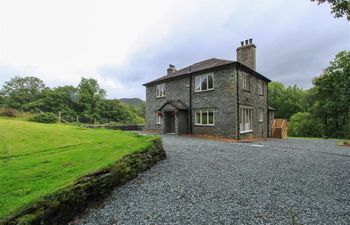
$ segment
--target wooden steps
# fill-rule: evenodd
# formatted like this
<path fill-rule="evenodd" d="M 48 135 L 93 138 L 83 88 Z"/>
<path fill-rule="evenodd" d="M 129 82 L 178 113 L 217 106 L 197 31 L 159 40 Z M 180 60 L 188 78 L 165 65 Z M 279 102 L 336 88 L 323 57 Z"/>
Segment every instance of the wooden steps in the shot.
<path fill-rule="evenodd" d="M 273 121 L 272 128 L 272 138 L 276 138 L 283 139 L 287 138 L 288 125 L 287 120 L 283 119 L 276 119 Z"/>

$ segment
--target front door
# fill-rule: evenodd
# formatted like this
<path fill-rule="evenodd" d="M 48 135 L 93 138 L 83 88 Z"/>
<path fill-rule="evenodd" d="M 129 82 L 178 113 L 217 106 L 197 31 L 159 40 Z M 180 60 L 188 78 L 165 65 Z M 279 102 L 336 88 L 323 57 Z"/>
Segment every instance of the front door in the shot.
<path fill-rule="evenodd" d="M 175 133 L 175 114 L 172 112 L 168 112 L 164 115 L 166 115 L 165 122 L 165 132 L 168 133 Z"/>

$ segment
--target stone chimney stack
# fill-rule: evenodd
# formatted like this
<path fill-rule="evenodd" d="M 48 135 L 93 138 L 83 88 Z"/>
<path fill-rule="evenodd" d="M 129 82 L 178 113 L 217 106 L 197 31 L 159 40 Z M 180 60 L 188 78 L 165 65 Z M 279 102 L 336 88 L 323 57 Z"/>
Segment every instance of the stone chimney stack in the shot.
<path fill-rule="evenodd" d="M 253 39 L 248 39 L 250 40 L 241 41 L 241 46 L 237 48 L 237 61 L 251 68 L 251 69 L 256 70 L 256 47 L 253 43 Z"/>
<path fill-rule="evenodd" d="M 174 65 L 170 64 L 169 65 L 169 66 L 167 70 L 167 75 L 170 75 L 176 72 L 176 69 Z"/>

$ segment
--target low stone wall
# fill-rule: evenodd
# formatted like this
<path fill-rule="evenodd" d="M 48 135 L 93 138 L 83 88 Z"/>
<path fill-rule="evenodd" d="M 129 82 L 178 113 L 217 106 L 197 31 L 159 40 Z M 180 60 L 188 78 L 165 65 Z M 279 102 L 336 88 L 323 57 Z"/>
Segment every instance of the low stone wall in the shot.
<path fill-rule="evenodd" d="M 72 185 L 56 192 L 37 201 L 26 208 L 0 222 L 1 225 L 31 225 L 42 224 L 55 225 L 66 224 L 78 215 L 92 203 L 101 201 L 116 187 L 121 185 L 134 178 L 139 174 L 147 170 L 159 161 L 166 157 L 160 138 L 155 138 L 152 142 L 152 146 L 141 152 L 127 155 L 122 158 L 113 165 L 108 168 L 103 169 L 87 175 L 80 178 Z"/>
<path fill-rule="evenodd" d="M 87 125 L 84 127 L 91 128 L 103 128 L 115 130 L 132 131 L 139 131 L 143 130 L 144 126 L 142 125 Z"/>

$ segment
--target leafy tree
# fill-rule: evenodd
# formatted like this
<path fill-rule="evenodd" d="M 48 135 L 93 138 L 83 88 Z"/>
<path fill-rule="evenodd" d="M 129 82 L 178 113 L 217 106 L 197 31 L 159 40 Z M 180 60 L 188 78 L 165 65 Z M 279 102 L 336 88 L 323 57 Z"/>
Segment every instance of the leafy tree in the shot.
<path fill-rule="evenodd" d="M 310 113 L 306 112 L 299 112 L 295 114 L 294 114 L 291 118 L 288 125 L 288 136 L 307 137 L 321 137 L 322 133 L 322 126 L 320 122 Z"/>
<path fill-rule="evenodd" d="M 100 106 L 106 94 L 105 90 L 101 89 L 97 81 L 97 80 L 90 78 L 85 78 L 83 77 L 80 82 L 78 86 L 78 91 L 79 95 L 78 103 L 80 108 L 81 114 L 83 117 L 92 118 L 99 118 L 100 114 Z"/>
<path fill-rule="evenodd" d="M 297 112 L 301 112 L 305 111 L 305 100 L 304 100 L 306 93 L 305 91 L 297 87 L 296 85 L 285 88 L 285 87 L 282 83 L 273 81 L 269 85 L 269 104 L 273 107 L 277 109 L 274 117 L 279 118 L 289 119 L 293 114 Z"/>
<path fill-rule="evenodd" d="M 27 110 L 26 108 L 26 104 L 34 101 L 38 99 L 41 93 L 45 89 L 45 85 L 41 79 L 34 77 L 18 77 L 16 76 L 9 81 L 5 82 L 1 91 L 2 94 L 5 99 L 5 104 L 10 107 L 17 109 Z"/>
<path fill-rule="evenodd" d="M 319 4 L 321 4 L 327 2 L 331 5 L 332 13 L 334 13 L 336 18 L 340 17 L 347 16 L 347 19 L 350 20 L 350 1 L 348 0 L 312 0 L 310 1 L 315 1 Z"/>
<path fill-rule="evenodd" d="M 324 73 L 320 76 L 315 78 L 313 82 L 315 86 L 314 95 L 315 102 L 312 107 L 314 114 L 321 118 L 324 128 L 324 135 L 334 137 L 349 137 L 350 135 L 349 125 L 350 121 L 350 52 L 342 51 L 336 55 L 335 60 L 331 62 L 329 67 L 325 69 Z"/>

